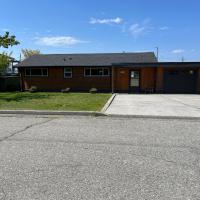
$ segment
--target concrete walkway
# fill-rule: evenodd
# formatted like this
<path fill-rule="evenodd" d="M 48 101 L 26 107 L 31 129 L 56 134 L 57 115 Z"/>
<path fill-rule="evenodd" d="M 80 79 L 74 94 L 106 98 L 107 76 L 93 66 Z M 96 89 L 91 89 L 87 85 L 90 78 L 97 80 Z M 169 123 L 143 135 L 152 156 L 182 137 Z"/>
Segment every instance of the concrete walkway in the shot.
<path fill-rule="evenodd" d="M 121 94 L 117 94 L 115 98 L 112 103 L 106 111 L 106 114 L 111 115 L 130 115 L 139 116 L 168 117 L 200 117 L 200 95 L 165 95 L 161 94 L 161 95 L 156 94 L 150 95 L 143 95 Z"/>

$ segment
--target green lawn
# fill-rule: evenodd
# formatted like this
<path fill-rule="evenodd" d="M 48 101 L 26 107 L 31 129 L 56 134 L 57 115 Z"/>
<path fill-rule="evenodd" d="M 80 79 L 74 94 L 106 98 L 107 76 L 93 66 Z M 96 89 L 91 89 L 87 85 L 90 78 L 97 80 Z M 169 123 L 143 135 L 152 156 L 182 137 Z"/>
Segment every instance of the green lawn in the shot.
<path fill-rule="evenodd" d="M 107 101 L 110 98 L 111 94 L 101 94 L 79 93 L 54 93 L 40 92 L 36 93 L 22 92 L 24 93 L 18 92 L 10 92 L 8 93 L 0 93 L 0 109 L 3 110 L 18 110 L 22 109 L 33 110 L 52 110 L 85 111 L 100 111 Z"/>

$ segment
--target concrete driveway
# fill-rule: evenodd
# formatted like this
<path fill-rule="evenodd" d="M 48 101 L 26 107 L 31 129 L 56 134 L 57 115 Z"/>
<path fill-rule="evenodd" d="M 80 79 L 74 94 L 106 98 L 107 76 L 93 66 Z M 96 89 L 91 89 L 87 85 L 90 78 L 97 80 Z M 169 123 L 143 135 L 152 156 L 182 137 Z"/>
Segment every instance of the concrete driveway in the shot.
<path fill-rule="evenodd" d="M 144 95 L 121 94 L 117 94 L 112 103 L 106 111 L 106 114 L 113 115 L 123 115 L 146 116 L 152 116 L 159 117 L 157 116 L 166 117 L 200 117 L 200 95 L 166 95 L 162 94 Z"/>

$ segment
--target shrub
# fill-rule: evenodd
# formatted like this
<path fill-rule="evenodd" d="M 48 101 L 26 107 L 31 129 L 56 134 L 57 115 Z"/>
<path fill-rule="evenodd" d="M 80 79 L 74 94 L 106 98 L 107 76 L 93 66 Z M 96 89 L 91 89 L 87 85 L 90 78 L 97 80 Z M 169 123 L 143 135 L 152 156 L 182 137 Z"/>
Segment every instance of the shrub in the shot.
<path fill-rule="evenodd" d="M 97 88 L 92 88 L 88 91 L 93 94 L 98 92 Z"/>
<path fill-rule="evenodd" d="M 35 86 L 31 86 L 29 90 L 29 92 L 34 93 L 38 91 L 38 88 Z"/>
<path fill-rule="evenodd" d="M 62 89 L 61 92 L 64 93 L 68 93 L 70 90 L 70 88 L 64 88 L 66 89 Z"/>

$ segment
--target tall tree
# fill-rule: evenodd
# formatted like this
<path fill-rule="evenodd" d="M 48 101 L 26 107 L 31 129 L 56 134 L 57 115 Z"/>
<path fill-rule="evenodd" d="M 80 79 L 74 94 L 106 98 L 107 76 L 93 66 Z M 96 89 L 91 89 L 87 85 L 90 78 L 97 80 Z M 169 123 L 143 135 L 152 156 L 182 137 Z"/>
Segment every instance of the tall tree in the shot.
<path fill-rule="evenodd" d="M 0 55 L 0 74 L 4 73 L 8 67 L 11 61 L 11 57 L 9 56 L 12 54 L 8 54 L 4 52 L 1 54 Z"/>
<path fill-rule="evenodd" d="M 22 49 L 22 53 L 24 58 L 25 59 L 33 55 L 41 54 L 40 50 L 36 50 L 26 49 Z"/>
<path fill-rule="evenodd" d="M 15 36 L 14 35 L 10 35 L 9 32 L 7 32 L 2 36 L 0 36 L 0 47 L 7 48 L 11 47 L 12 46 L 20 44 L 19 41 L 17 41 Z M 4 52 L 2 53 L 0 53 L 0 73 L 4 73 L 9 65 L 11 61 L 11 54 L 8 54 Z"/>
<path fill-rule="evenodd" d="M 11 46 L 17 45 L 20 44 L 19 41 L 16 40 L 16 36 L 12 35 L 10 36 L 9 32 L 7 32 L 2 36 L 0 36 L 0 47 L 7 48 Z"/>

